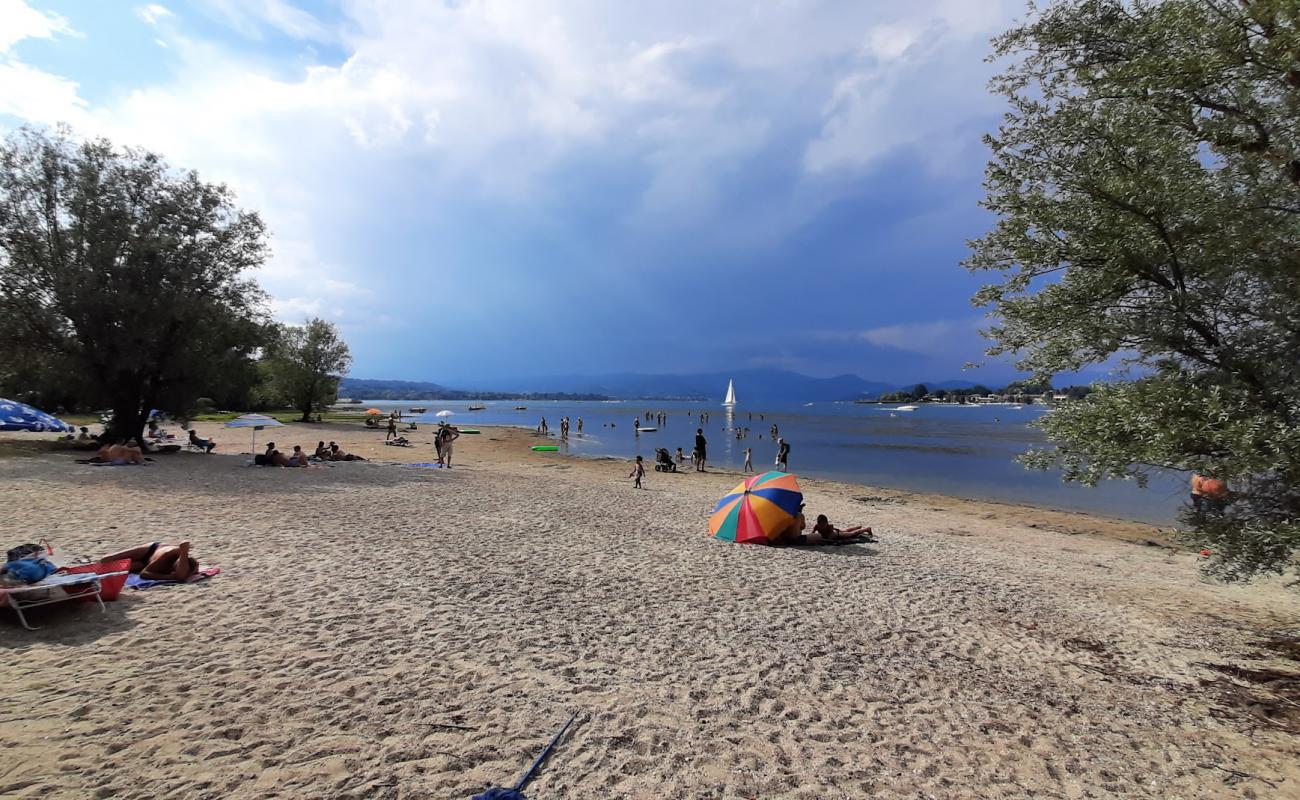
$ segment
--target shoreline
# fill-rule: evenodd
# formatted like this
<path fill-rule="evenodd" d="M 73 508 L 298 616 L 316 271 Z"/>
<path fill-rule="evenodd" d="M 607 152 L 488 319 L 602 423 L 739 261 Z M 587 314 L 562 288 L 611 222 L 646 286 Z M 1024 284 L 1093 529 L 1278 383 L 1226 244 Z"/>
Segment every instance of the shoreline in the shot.
<path fill-rule="evenodd" d="M 1090 535 L 1143 546 L 1189 551 L 1188 546 L 1178 540 L 1178 532 L 1173 527 L 1079 510 L 894 488 L 796 472 L 807 496 L 810 489 L 820 489 L 838 497 L 873 499 L 868 505 L 896 504 L 947 511 L 1069 535 Z M 373 429 L 353 422 L 290 423 L 281 428 L 260 431 L 258 446 L 278 438 L 293 438 L 287 449 L 298 443 L 308 452 L 315 446 L 309 439 L 337 441 L 345 451 L 359 454 L 373 462 L 400 464 L 436 461 L 431 435 L 437 423 L 422 423 L 420 430 L 403 432 L 412 442 L 412 447 L 401 448 L 382 445 L 383 428 Z M 630 464 L 631 458 L 608 455 L 557 452 L 535 453 L 527 448 L 540 441 L 558 445 L 560 440 L 554 434 L 544 437 L 528 426 L 504 424 L 471 424 L 485 433 L 478 435 L 464 435 L 457 444 L 458 459 L 475 457 L 470 453 L 489 454 L 493 464 L 515 455 L 530 459 L 559 460 L 595 468 L 608 463 Z M 226 429 L 222 423 L 198 422 L 193 426 L 203 438 L 215 437 L 220 444 L 216 455 L 251 457 L 249 453 L 231 453 L 228 448 L 246 446 L 238 429 Z M 49 434 L 22 434 L 0 433 L 0 446 L 17 441 L 48 440 Z M 723 477 L 738 482 L 746 477 L 744 472 L 728 469 L 711 469 L 705 474 L 710 481 Z M 647 472 L 650 481 L 667 474 L 654 472 L 648 461 Z M 699 476 L 688 468 L 675 476 Z M 719 496 L 734 484 L 729 482 L 724 486 L 719 482 Z"/>

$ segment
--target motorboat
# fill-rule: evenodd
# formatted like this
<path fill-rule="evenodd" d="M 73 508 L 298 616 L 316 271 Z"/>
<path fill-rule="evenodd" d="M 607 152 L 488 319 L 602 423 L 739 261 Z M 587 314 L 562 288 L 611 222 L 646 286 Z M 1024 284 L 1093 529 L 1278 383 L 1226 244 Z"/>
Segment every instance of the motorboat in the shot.
<path fill-rule="evenodd" d="M 478 411 L 485 410 L 487 406 L 480 404 L 472 405 L 468 406 L 468 411 Z"/>
<path fill-rule="evenodd" d="M 896 408 L 895 411 L 913 411 L 917 410 L 917 406 L 911 405 L 904 405 Z"/>
<path fill-rule="evenodd" d="M 427 412 L 427 407 L 412 407 L 408 409 L 408 413 L 417 414 L 422 414 Z"/>

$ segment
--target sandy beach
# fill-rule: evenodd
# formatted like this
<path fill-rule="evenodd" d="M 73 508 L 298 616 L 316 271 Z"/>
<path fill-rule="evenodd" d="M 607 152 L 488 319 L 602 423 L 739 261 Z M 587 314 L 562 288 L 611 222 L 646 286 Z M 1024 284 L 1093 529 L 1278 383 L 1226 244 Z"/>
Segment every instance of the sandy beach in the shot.
<path fill-rule="evenodd" d="M 531 433 L 499 428 L 460 438 L 453 471 L 401 466 L 433 459 L 429 429 L 411 435 L 416 448 L 384 447 L 383 433 L 343 424 L 295 425 L 272 432 L 281 446 L 331 440 L 377 461 L 301 470 L 245 468 L 245 433 L 199 424 L 223 444 L 217 455 L 162 455 L 144 469 L 76 465 L 73 453 L 11 447 L 0 461 L 0 531 L 7 546 L 48 537 L 61 556 L 91 556 L 154 540 L 190 540 L 201 563 L 221 565 L 222 574 L 204 583 L 125 593 L 102 614 L 94 606 L 62 604 L 32 612 L 35 633 L 1 617 L 0 798 L 464 798 L 491 785 L 511 786 L 570 713 L 578 719 L 526 793 L 532 798 L 1300 798 L 1300 677 L 1300 652 L 1276 641 L 1300 627 L 1300 594 L 1275 580 L 1229 587 L 1199 577 L 1196 554 L 1163 545 L 1162 533 L 1146 526 L 1060 512 L 805 480 L 809 512 L 876 529 L 879 544 L 785 549 L 724 544 L 708 537 L 705 517 L 736 474 L 648 474 L 645 492 L 632 489 L 627 463 L 533 453 Z"/>

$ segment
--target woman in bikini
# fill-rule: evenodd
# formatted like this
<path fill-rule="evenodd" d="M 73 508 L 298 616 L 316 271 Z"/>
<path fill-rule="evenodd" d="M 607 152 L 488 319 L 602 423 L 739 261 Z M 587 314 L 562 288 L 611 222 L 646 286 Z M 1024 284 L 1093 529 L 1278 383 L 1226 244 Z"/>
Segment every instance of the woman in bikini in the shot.
<path fill-rule="evenodd" d="M 856 526 L 841 530 L 831 525 L 825 515 L 819 515 L 816 524 L 811 532 L 805 533 L 806 521 L 801 503 L 799 512 L 783 531 L 771 540 L 772 544 L 799 545 L 814 545 L 826 542 L 857 539 L 861 536 L 863 541 L 874 541 L 871 528 Z"/>
<path fill-rule="evenodd" d="M 198 571 L 198 561 L 189 555 L 190 542 L 183 541 L 175 544 L 159 542 L 133 548 L 105 556 L 99 560 L 105 562 L 130 559 L 129 571 L 149 580 L 171 580 L 184 581 Z"/>

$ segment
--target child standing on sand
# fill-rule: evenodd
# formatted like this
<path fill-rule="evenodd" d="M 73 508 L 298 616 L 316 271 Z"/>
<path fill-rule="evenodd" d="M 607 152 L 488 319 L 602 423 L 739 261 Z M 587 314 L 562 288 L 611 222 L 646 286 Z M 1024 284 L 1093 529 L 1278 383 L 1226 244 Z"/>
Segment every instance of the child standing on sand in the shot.
<path fill-rule="evenodd" d="M 638 455 L 635 460 L 633 468 L 628 477 L 635 477 L 634 488 L 642 489 L 642 479 L 645 474 L 645 470 L 642 456 Z"/>
<path fill-rule="evenodd" d="M 746 448 L 744 451 L 744 471 L 747 473 L 753 471 L 752 462 L 752 448 Z"/>

